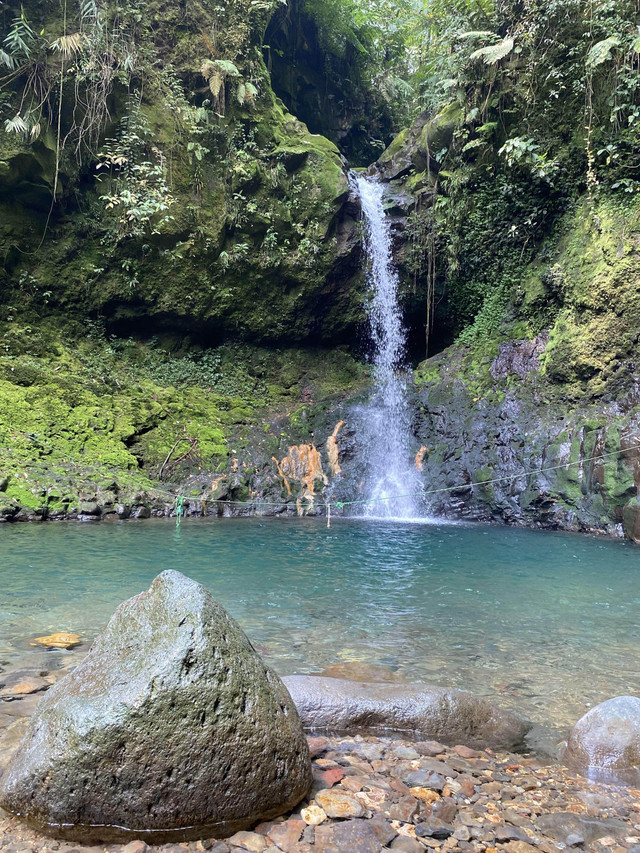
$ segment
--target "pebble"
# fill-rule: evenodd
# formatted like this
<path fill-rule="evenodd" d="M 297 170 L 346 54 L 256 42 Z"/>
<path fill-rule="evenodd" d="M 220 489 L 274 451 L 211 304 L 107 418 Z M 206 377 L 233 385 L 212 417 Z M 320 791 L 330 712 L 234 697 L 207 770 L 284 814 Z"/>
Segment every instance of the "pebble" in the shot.
<path fill-rule="evenodd" d="M 234 834 L 227 841 L 231 848 L 237 847 L 250 853 L 264 853 L 267 844 L 264 836 L 254 832 L 241 831 Z"/>
<path fill-rule="evenodd" d="M 319 790 L 316 795 L 316 800 L 318 804 L 324 811 L 328 817 L 335 818 L 353 818 L 362 817 L 364 813 L 364 809 L 358 800 L 354 797 L 346 793 L 337 793 L 332 790 Z"/>
<path fill-rule="evenodd" d="M 310 806 L 301 810 L 301 817 L 306 824 L 313 826 L 319 825 L 327 819 L 327 814 L 323 809 L 316 805 L 310 805 Z"/>
<path fill-rule="evenodd" d="M 431 740 L 429 741 L 424 741 L 418 742 L 413 745 L 414 749 L 422 755 L 435 756 L 446 753 L 446 747 L 438 742 Z"/>
<path fill-rule="evenodd" d="M 402 853 L 424 853 L 424 845 L 419 842 L 415 838 L 398 836 L 389 846 L 393 850 L 402 851 Z"/>
<path fill-rule="evenodd" d="M 295 844 L 299 841 L 306 826 L 304 819 L 290 819 L 282 823 L 274 825 L 269 831 L 267 837 L 277 847 L 285 853 L 289 853 Z"/>
<path fill-rule="evenodd" d="M 227 839 L 209 839 L 188 843 L 147 846 L 143 840 L 97 848 L 51 840 L 6 814 L 0 812 L 0 848 L 3 853 L 188 853 L 373 853 L 389 850 L 412 853 L 434 850 L 444 853 L 558 853 L 563 849 L 588 850 L 598 853 L 640 853 L 640 795 L 637 791 L 591 783 L 556 764 L 542 765 L 533 758 L 506 753 L 491 754 L 458 745 L 452 748 L 433 741 L 411 742 L 371 737 L 317 737 L 308 739 L 316 783 L 308 799 L 288 815 L 258 824 L 252 831 L 239 832 Z M 0 754 L 5 761 L 24 729 L 25 715 L 31 712 L 37 694 L 0 705 L 13 711 L 0 728 Z M 406 784 L 416 780 L 426 784 Z"/>
<path fill-rule="evenodd" d="M 408 746 L 397 746 L 393 751 L 395 755 L 398 759 L 402 759 L 413 760 L 418 759 L 420 755 L 415 748 Z"/>
<path fill-rule="evenodd" d="M 454 831 L 453 826 L 442 821 L 437 819 L 430 819 L 423 823 L 420 823 L 416 828 L 416 835 L 419 837 L 429 837 L 437 839 L 445 839 L 452 835 Z"/>

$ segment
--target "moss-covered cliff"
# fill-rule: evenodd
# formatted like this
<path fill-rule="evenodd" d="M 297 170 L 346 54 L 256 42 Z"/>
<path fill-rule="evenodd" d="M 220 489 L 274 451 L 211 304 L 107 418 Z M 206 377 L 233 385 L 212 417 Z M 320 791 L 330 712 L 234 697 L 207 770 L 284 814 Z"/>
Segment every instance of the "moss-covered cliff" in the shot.
<path fill-rule="evenodd" d="M 262 54 L 263 35 L 276 4 L 250 2 L 181 4 L 146 0 L 125 6 L 87 3 L 61 11 L 57 3 L 4 4 L 2 11 L 5 40 L 18 33 L 24 46 L 3 61 L 12 65 L 0 96 L 0 353 L 0 488 L 4 516 L 61 516 L 81 506 L 95 514 L 97 507 L 164 505 L 171 497 L 148 489 L 200 469 L 218 477 L 232 449 L 229 441 L 261 418 L 263 410 L 284 405 L 294 387 L 321 396 L 344 388 L 343 361 L 350 379 L 359 372 L 347 355 L 325 351 L 351 338 L 363 319 L 355 215 L 341 156 L 333 142 L 312 133 L 275 97 Z"/>
<path fill-rule="evenodd" d="M 32 1 L 2 6 L 4 69 L 0 107 L 0 518 L 121 516 L 171 512 L 175 493 L 186 495 L 192 512 L 308 511 L 359 495 L 354 411 L 367 395 L 369 368 L 363 362 L 366 295 L 356 200 L 349 190 L 344 152 L 361 162 L 381 148 L 399 115 L 371 58 L 379 47 L 363 23 L 333 19 L 336 4 L 235 0 L 224 5 L 143 0 L 125 6 L 86 0 L 78 7 Z M 417 463 L 429 498 L 433 513 L 591 531 L 638 534 L 640 406 L 636 364 L 640 319 L 640 222 L 635 181 L 632 11 L 595 9 L 592 22 L 566 17 L 570 0 L 543 11 L 504 6 L 480 29 L 461 17 L 446 57 L 426 56 L 436 70 L 428 107 L 382 154 L 370 170 L 385 183 L 411 356 L 419 364 L 410 396 Z M 547 69 L 572 86 L 562 104 Z M 543 23 L 557 34 L 556 44 L 545 42 Z M 604 38 L 606 27 L 618 29 L 617 41 Z"/>
<path fill-rule="evenodd" d="M 137 334 L 188 333 L 212 344 L 231 337 L 263 341 L 346 340 L 361 319 L 359 296 L 349 285 L 353 269 L 353 212 L 345 204 L 348 188 L 339 152 L 326 138 L 311 134 L 274 96 L 261 53 L 262 34 L 272 10 L 268 3 L 197 4 L 188 6 L 148 2 L 126 10 L 108 6 L 86 20 L 81 12 L 61 23 L 55 5 L 24 6 L 34 31 L 44 29 L 1 102 L 0 159 L 0 246 L 5 262 L 0 285 L 13 313 L 65 317 L 69 322 L 102 317 L 114 331 Z M 40 109 L 31 106 L 35 60 L 47 98 Z M 117 46 L 102 40 L 102 30 L 117 25 L 123 30 Z M 99 99 L 94 91 L 96 67 L 107 77 Z M 64 39 L 78 38 L 65 55 L 51 46 Z M 21 134 L 11 129 L 14 113 L 26 127 Z"/>
<path fill-rule="evenodd" d="M 416 370 L 415 433 L 425 491 L 437 490 L 429 499 L 434 514 L 581 530 L 623 532 L 636 537 L 637 496 L 640 485 L 640 388 L 636 364 L 640 334 L 640 205 L 634 193 L 576 192 L 550 214 L 548 223 L 514 255 L 520 234 L 514 233 L 510 259 L 502 219 L 487 206 L 492 191 L 483 177 L 475 198 L 455 199 L 456 187 L 438 208 L 438 182 L 455 183 L 461 175 L 443 175 L 429 152 L 454 145 L 462 126 L 462 112 L 452 106 L 430 120 L 423 118 L 398 138 L 374 168 L 388 183 L 387 195 L 392 206 L 405 199 L 398 262 L 405 266 L 412 256 L 410 222 L 420 216 L 429 223 L 427 250 L 437 254 L 438 229 L 451 222 L 451 208 L 464 207 L 468 218 L 449 239 L 458 241 L 455 263 L 446 255 L 434 259 L 433 299 L 440 301 L 440 336 L 464 324 L 464 312 L 457 306 L 460 299 L 482 298 L 469 313 L 471 322 L 453 345 L 420 364 Z M 483 289 L 470 272 L 485 260 L 494 280 Z M 494 165 L 492 172 L 496 186 L 506 181 Z M 511 230 L 515 232 L 522 226 L 511 210 Z M 461 166 L 471 181 L 478 166 Z M 486 242 L 472 251 L 483 230 Z M 535 184 L 530 203 L 537 204 Z M 514 200 L 501 206 L 508 212 Z"/>

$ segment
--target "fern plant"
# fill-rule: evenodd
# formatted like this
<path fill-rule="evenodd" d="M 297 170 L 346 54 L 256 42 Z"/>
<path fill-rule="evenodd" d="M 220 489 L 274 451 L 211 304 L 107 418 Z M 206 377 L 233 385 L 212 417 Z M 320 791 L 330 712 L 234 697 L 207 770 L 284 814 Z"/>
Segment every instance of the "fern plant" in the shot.
<path fill-rule="evenodd" d="M 37 40 L 37 36 L 27 18 L 23 8 L 21 8 L 20 15 L 14 18 L 10 29 L 3 42 L 4 49 L 0 50 L 0 60 L 10 71 L 14 71 L 30 59 Z"/>

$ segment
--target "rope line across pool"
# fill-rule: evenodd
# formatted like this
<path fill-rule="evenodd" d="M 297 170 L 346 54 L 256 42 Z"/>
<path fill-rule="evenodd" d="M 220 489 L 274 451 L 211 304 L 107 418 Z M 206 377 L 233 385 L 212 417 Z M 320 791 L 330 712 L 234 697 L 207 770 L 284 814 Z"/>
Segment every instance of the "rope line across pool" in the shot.
<path fill-rule="evenodd" d="M 469 488 L 477 486 L 487 486 L 498 483 L 510 482 L 561 469 L 594 461 L 599 461 L 606 464 L 612 461 L 611 457 L 615 457 L 634 449 L 640 449 L 640 442 L 636 442 L 628 448 L 596 454 L 592 456 L 561 463 L 515 474 L 430 489 L 424 489 L 418 492 L 390 495 L 383 497 L 336 501 L 332 502 L 328 500 L 314 503 L 316 508 L 324 508 L 327 512 L 328 526 L 330 526 L 331 507 L 342 509 L 349 506 L 365 505 L 411 497 L 423 497 L 455 491 L 462 488 Z M 184 504 L 192 502 L 206 503 L 207 499 L 181 494 L 161 487 L 153 486 L 148 489 L 149 492 L 166 495 L 172 499 L 176 516 L 176 523 L 179 527 L 181 519 L 186 513 Z M 261 506 L 282 507 L 285 501 L 268 501 L 260 499 L 245 500 L 223 499 L 210 499 L 214 503 L 235 506 Z M 36 443 L 43 444 L 34 434 L 22 433 Z M 83 467 L 87 470 L 92 470 L 98 473 L 105 474 L 99 468 L 89 465 Z M 51 444 L 45 440 L 44 444 Z"/>
<path fill-rule="evenodd" d="M 487 486 L 495 483 L 515 481 L 526 476 L 526 478 L 575 465 L 580 465 L 593 461 L 612 461 L 610 457 L 626 453 L 629 449 L 640 448 L 640 442 L 629 448 L 599 454 L 589 457 L 510 475 L 462 483 L 456 485 L 422 490 L 418 492 L 390 495 L 385 497 L 332 502 L 328 501 L 315 503 L 314 506 L 327 509 L 328 520 L 330 518 L 331 506 L 341 509 L 348 506 L 371 504 L 403 498 L 414 497 L 424 497 L 435 494 L 455 491 L 462 488 L 470 488 L 476 486 Z M 259 499 L 244 501 L 229 499 L 213 499 L 212 503 L 243 506 L 282 506 L 284 502 L 267 501 Z M 204 499 L 179 495 L 167 490 L 154 487 L 153 491 L 164 493 L 173 496 L 177 504 L 180 499 L 180 514 L 183 514 L 183 504 L 192 500 L 200 502 Z"/>

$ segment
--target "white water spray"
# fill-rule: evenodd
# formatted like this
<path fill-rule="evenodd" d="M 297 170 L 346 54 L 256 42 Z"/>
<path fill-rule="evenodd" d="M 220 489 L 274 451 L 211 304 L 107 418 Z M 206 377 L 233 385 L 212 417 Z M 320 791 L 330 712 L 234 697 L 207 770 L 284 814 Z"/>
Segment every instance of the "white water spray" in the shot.
<path fill-rule="evenodd" d="M 407 384 L 405 359 L 406 335 L 398 302 L 398 276 L 392 262 L 391 238 L 382 203 L 383 186 L 379 183 L 363 176 L 353 176 L 352 180 L 361 202 L 364 226 L 364 245 L 368 263 L 368 277 L 372 292 L 369 310 L 372 341 L 374 346 L 375 388 L 372 398 L 362 413 L 361 435 L 364 475 L 364 516 L 415 519 L 422 517 L 420 497 L 421 485 L 411 452 L 412 445 L 407 397 Z"/>

